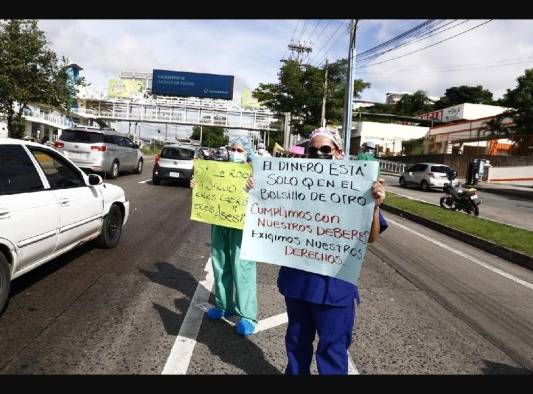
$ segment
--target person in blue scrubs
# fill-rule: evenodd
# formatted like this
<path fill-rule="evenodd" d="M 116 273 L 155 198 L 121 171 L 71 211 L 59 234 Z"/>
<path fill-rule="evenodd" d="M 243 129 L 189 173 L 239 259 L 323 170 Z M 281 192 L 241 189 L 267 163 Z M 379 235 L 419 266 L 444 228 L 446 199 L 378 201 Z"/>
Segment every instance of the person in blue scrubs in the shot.
<path fill-rule="evenodd" d="M 348 371 L 348 350 L 351 343 L 355 317 L 355 301 L 359 304 L 359 295 L 357 286 L 349 282 L 339 279 L 288 267 L 281 267 L 277 282 L 280 293 L 285 297 L 288 317 L 288 325 L 285 339 L 288 363 L 285 373 L 289 375 L 310 375 L 310 369 L 313 353 L 313 342 L 317 333 L 319 339 L 316 355 L 317 366 L 320 374 L 337 375 L 346 375 Z M 343 159 L 342 140 L 335 129 L 321 128 L 312 132 L 308 152 L 310 158 Z M 385 198 L 385 191 L 382 180 L 374 183 L 372 191 L 375 203 L 372 225 L 368 241 L 373 243 L 388 226 L 380 211 L 379 206 Z M 247 185 L 249 189 L 255 185 L 251 177 Z"/>

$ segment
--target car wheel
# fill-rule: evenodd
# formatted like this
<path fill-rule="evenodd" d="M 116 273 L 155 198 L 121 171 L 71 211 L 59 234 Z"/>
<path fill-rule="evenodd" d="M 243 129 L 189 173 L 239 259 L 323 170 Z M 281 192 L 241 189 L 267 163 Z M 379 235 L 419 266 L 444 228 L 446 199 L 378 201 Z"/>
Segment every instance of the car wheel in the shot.
<path fill-rule="evenodd" d="M 97 243 L 99 247 L 108 249 L 115 247 L 118 243 L 120 239 L 122 231 L 123 216 L 120 208 L 115 204 L 113 204 L 110 209 L 109 213 L 105 217 L 103 223 L 102 231 L 97 239 Z"/>
<path fill-rule="evenodd" d="M 399 183 L 401 187 L 406 187 L 406 182 L 404 177 L 400 177 L 399 179 Z"/>
<path fill-rule="evenodd" d="M 426 192 L 430 190 L 428 182 L 424 180 L 424 181 L 421 182 L 421 186 L 422 190 Z"/>
<path fill-rule="evenodd" d="M 154 176 L 152 179 L 152 183 L 155 185 L 160 185 L 160 178 Z"/>
<path fill-rule="evenodd" d="M 137 174 L 141 174 L 143 170 L 143 160 L 141 159 L 139 159 L 138 163 L 135 170 L 133 171 Z"/>
<path fill-rule="evenodd" d="M 7 305 L 10 289 L 10 279 L 11 281 L 10 275 L 9 264 L 4 254 L 0 252 L 0 313 L 1 315 Z"/>
<path fill-rule="evenodd" d="M 120 166 L 119 168 L 119 163 L 116 159 L 112 164 L 109 174 L 109 179 L 114 179 L 118 178 Z"/>

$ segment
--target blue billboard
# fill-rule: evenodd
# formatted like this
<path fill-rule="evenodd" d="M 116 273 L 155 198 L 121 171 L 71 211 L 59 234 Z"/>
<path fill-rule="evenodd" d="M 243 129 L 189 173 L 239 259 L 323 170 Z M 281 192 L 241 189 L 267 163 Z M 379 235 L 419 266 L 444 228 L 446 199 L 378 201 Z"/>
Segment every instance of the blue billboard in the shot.
<path fill-rule="evenodd" d="M 154 94 L 188 97 L 222 99 L 233 100 L 233 92 L 234 76 L 198 73 L 174 71 L 160 70 L 153 69 L 152 92 Z"/>

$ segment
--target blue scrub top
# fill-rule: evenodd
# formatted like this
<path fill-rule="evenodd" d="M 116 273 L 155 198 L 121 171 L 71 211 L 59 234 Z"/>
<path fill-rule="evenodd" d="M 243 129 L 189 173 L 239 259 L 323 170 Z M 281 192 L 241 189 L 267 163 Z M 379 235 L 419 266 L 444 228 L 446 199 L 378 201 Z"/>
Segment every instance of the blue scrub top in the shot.
<path fill-rule="evenodd" d="M 323 304 L 337 306 L 350 306 L 355 298 L 358 305 L 360 300 L 357 286 L 349 282 L 339 279 L 319 274 L 308 272 L 293 268 L 282 266 L 279 272 L 278 281 L 278 286 L 280 293 L 286 297 L 294 298 L 317 304 Z M 379 211 L 380 233 L 384 231 L 389 225 Z"/>

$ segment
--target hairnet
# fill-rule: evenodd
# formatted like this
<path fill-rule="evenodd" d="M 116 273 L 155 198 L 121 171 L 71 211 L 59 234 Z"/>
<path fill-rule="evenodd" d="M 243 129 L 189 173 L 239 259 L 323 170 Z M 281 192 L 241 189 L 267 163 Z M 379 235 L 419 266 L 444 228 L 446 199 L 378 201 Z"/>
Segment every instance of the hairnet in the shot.
<path fill-rule="evenodd" d="M 247 154 L 247 161 L 251 161 L 253 156 L 253 148 L 251 143 L 248 137 L 244 136 L 231 136 L 229 139 L 229 143 L 230 145 L 239 144 L 246 150 Z"/>

